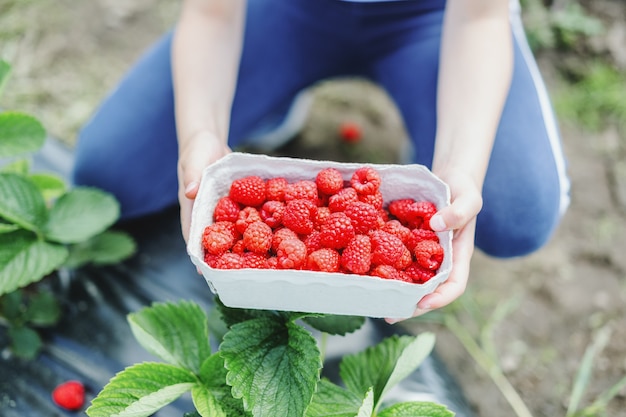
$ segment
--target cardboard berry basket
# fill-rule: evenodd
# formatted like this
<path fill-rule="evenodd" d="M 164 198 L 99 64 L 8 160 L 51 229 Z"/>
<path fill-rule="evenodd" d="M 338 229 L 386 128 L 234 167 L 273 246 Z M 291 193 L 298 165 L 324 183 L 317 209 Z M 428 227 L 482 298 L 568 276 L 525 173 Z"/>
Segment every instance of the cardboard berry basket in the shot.
<path fill-rule="evenodd" d="M 419 165 L 398 165 L 346 163 L 277 157 L 234 152 L 222 158 L 204 170 L 200 188 L 193 208 L 190 233 L 187 250 L 192 261 L 201 271 L 212 292 L 216 294 L 225 305 L 236 308 L 260 309 L 390 318 L 407 318 L 412 316 L 419 300 L 447 279 L 452 265 L 452 233 L 448 231 L 439 233 L 440 242 L 444 249 L 444 259 L 436 275 L 423 285 L 362 275 L 291 270 L 238 269 L 234 270 L 214 269 L 204 262 L 204 251 L 202 245 L 202 237 L 205 227 L 212 223 L 212 215 L 218 199 L 228 194 L 232 181 L 250 175 L 257 175 L 263 178 L 284 177 L 291 182 L 304 179 L 314 180 L 319 171 L 328 167 L 337 168 L 348 181 L 355 170 L 363 166 L 371 166 L 379 172 L 382 181 L 380 189 L 386 203 L 396 199 L 409 198 L 432 201 L 439 208 L 449 204 L 450 193 L 447 185 L 431 173 L 426 167 Z"/>

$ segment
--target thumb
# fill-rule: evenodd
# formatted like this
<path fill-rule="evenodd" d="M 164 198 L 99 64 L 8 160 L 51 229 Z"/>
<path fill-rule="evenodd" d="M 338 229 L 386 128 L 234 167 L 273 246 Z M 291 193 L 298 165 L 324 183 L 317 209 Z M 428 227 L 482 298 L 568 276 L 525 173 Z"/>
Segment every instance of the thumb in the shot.
<path fill-rule="evenodd" d="M 437 232 L 448 230 L 455 230 L 463 227 L 478 214 L 482 207 L 482 199 L 480 194 L 468 193 L 459 196 L 449 205 L 441 209 L 430 219 L 430 227 Z"/>

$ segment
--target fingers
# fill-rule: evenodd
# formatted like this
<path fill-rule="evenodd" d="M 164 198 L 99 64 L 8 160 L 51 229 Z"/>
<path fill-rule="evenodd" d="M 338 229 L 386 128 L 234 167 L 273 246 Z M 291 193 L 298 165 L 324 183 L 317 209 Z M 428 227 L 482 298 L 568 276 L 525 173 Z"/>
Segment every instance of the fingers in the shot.
<path fill-rule="evenodd" d="M 419 302 L 416 309 L 415 316 L 421 315 L 429 311 L 443 307 L 451 303 L 463 294 L 466 288 L 469 276 L 471 259 L 474 251 L 474 241 L 475 221 L 473 221 L 458 232 L 453 241 L 453 264 L 451 273 L 447 280 L 442 284 L 432 293 L 422 298 Z"/>
<path fill-rule="evenodd" d="M 221 143 L 217 137 L 209 132 L 200 132 L 190 139 L 181 147 L 178 164 L 179 192 L 179 198 L 182 233 L 186 243 L 188 240 L 194 199 L 196 198 L 199 189 L 202 173 L 204 168 L 230 152 L 229 148 Z"/>
<path fill-rule="evenodd" d="M 454 199 L 450 205 L 443 208 L 431 218 L 430 223 L 431 228 L 435 231 L 454 230 L 462 228 L 474 218 L 482 208 L 482 197 L 478 191 L 472 189 L 453 195 Z"/>

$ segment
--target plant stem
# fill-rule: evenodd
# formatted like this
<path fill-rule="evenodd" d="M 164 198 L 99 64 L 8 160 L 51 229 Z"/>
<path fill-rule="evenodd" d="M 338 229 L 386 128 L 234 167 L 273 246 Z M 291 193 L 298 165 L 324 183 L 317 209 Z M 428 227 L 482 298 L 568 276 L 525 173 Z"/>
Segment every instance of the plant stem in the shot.
<path fill-rule="evenodd" d="M 462 326 L 454 315 L 449 314 L 444 317 L 444 323 L 448 328 L 457 338 L 472 357 L 485 372 L 489 375 L 518 417 L 534 417 L 515 389 L 510 383 L 499 367 L 495 364 L 481 348 L 467 331 Z"/>

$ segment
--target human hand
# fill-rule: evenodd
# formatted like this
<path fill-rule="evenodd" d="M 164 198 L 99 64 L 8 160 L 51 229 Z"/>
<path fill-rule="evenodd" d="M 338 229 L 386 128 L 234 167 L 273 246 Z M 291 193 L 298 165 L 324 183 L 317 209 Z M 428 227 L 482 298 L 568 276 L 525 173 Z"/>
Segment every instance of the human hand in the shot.
<path fill-rule="evenodd" d="M 185 242 L 188 242 L 190 227 L 192 210 L 194 201 L 197 195 L 203 170 L 207 166 L 211 164 L 232 151 L 213 133 L 206 131 L 202 131 L 195 134 L 186 141 L 181 146 L 179 153 L 178 168 L 179 192 L 178 192 L 180 207 L 181 226 L 182 232 Z"/>
<path fill-rule="evenodd" d="M 443 208 L 433 216 L 430 222 L 431 228 L 436 231 L 453 230 L 452 246 L 453 258 L 452 270 L 447 280 L 439 286 L 434 292 L 423 297 L 418 303 L 413 318 L 422 315 L 432 310 L 446 306 L 455 300 L 464 293 L 469 276 L 470 264 L 474 249 L 474 244 L 476 217 L 482 207 L 482 197 L 479 189 L 469 176 L 461 172 L 438 176 L 449 185 L 451 193 L 451 204 Z M 398 320 L 387 319 L 390 324 Z"/>

